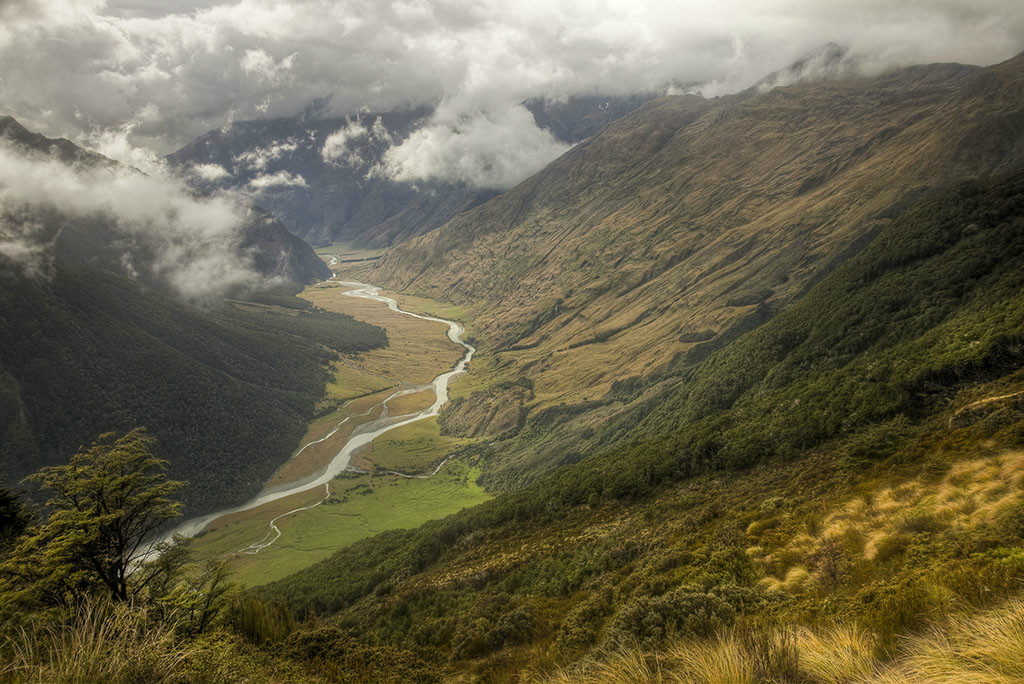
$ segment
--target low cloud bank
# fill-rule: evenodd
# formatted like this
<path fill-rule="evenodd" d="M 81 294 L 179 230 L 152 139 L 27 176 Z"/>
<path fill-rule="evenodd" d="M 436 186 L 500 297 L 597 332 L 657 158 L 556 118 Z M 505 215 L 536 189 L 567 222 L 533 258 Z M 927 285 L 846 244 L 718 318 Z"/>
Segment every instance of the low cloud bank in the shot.
<path fill-rule="evenodd" d="M 1024 50 L 1024 3 L 1001 0 L 761 0 L 609 0 L 602 2 L 511 0 L 247 0 L 196 2 L 192 0 L 9 0 L 0 3 L 0 103 L 22 122 L 51 136 L 67 136 L 145 171 L 152 156 L 169 153 L 203 133 L 237 120 L 296 115 L 315 101 L 326 100 L 325 115 L 344 116 L 422 106 L 434 107 L 440 113 L 391 153 L 379 171 L 393 178 L 422 180 L 433 178 L 506 188 L 560 153 L 561 148 L 528 124 L 517 104 L 530 98 L 628 94 L 668 87 L 713 95 L 740 90 L 830 41 L 848 47 L 852 65 L 867 72 L 915 63 L 951 61 L 990 65 Z M 353 146 L 337 139 L 323 151 L 329 162 L 354 165 Z"/>
<path fill-rule="evenodd" d="M 264 278 L 253 269 L 240 249 L 242 229 L 251 212 L 241 199 L 225 194 L 197 198 L 177 179 L 149 176 L 120 166 L 70 166 L 46 157 L 29 155 L 9 146 L 0 145 L 0 253 L 20 266 L 29 275 L 44 275 L 60 230 L 72 231 L 97 221 L 113 225 L 123 245 L 120 265 L 129 276 L 144 268 L 187 299 L 195 300 L 218 296 L 228 291 L 267 284 Z M 137 263 L 142 254 L 150 262 Z"/>
<path fill-rule="evenodd" d="M 538 127 L 531 113 L 519 104 L 499 110 L 466 114 L 441 108 L 427 125 L 415 131 L 405 140 L 387 150 L 375 172 L 396 181 L 434 181 L 457 182 L 480 188 L 508 189 L 539 170 L 566 151 L 570 146 L 560 142 L 549 132 Z"/>

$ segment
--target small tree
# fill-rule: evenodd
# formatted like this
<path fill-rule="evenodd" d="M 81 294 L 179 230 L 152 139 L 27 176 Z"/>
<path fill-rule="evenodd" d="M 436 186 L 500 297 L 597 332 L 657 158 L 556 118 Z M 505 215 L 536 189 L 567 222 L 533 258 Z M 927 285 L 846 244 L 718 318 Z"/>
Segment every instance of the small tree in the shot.
<path fill-rule="evenodd" d="M 147 540 L 168 521 L 180 515 L 182 506 L 170 498 L 185 483 L 167 480 L 164 473 L 166 462 L 154 456 L 155 440 L 142 428 L 137 428 L 120 437 L 112 433 L 104 434 L 91 446 L 74 455 L 67 465 L 44 468 L 27 479 L 54 493 L 47 503 L 49 515 L 45 522 L 30 530 L 4 562 L 3 573 L 39 600 L 59 603 L 102 586 L 115 601 L 128 601 L 167 570 L 166 564 L 152 563 L 142 566 Z"/>

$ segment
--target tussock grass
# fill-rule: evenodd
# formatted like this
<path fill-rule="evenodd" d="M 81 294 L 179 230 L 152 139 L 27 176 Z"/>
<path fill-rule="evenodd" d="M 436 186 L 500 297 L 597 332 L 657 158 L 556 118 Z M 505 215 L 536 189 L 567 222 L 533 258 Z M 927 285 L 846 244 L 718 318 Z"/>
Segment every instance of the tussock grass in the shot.
<path fill-rule="evenodd" d="M 750 548 L 763 550 L 759 559 L 769 574 L 762 582 L 763 588 L 800 593 L 819 578 L 812 561 L 827 544 L 838 544 L 857 560 L 883 562 L 900 553 L 914 535 L 927 533 L 960 532 L 1002 519 L 1024 505 L 1024 452 L 1010 452 L 961 462 L 955 465 L 939 481 L 928 481 L 925 477 L 860 495 L 842 504 L 822 520 L 816 532 L 799 531 L 784 546 L 769 553 L 759 544 Z"/>
<path fill-rule="evenodd" d="M 709 642 L 682 642 L 669 649 L 666 660 L 672 667 L 672 672 L 668 680 L 680 684 L 755 684 L 755 672 L 753 664 L 740 642 L 733 635 L 726 635 Z"/>
<path fill-rule="evenodd" d="M 1002 609 L 974 617 L 958 617 L 951 619 L 945 629 L 935 629 L 907 640 L 903 661 L 889 674 L 903 678 L 894 680 L 911 684 L 947 684 L 974 682 L 981 684 L 1010 684 L 1024 681 L 1024 601 L 1015 601 Z"/>
<path fill-rule="evenodd" d="M 876 659 L 875 636 L 855 625 L 835 625 L 814 629 L 805 627 L 797 630 L 793 655 L 798 667 L 797 681 L 813 684 L 1018 684 L 1024 681 L 1024 599 L 1017 598 L 998 609 L 982 613 L 955 616 L 921 634 L 904 638 L 895 661 L 886 662 Z M 756 642 L 745 641 L 730 632 L 705 640 L 681 640 L 669 645 L 662 652 L 617 651 L 609 658 L 572 671 L 562 671 L 543 681 L 547 684 L 742 684 L 793 680 L 791 674 L 759 671 L 766 661 Z"/>
<path fill-rule="evenodd" d="M 546 684 L 589 684 L 593 682 L 601 682 L 605 684 L 662 684 L 666 681 L 663 676 L 661 659 L 638 648 L 623 648 L 613 651 L 601 660 L 588 661 L 570 669 L 560 669 L 545 679 Z"/>
<path fill-rule="evenodd" d="M 0 682 L 83 684 L 92 683 L 145 682 L 155 684 L 169 680 L 189 654 L 178 645 L 174 634 L 176 624 L 172 621 L 154 624 L 148 620 L 144 611 L 127 605 L 114 606 L 103 602 L 86 602 L 64 620 L 30 629 L 20 628 L 0 646 L 0 653 L 6 661 L 0 668 Z"/>
<path fill-rule="evenodd" d="M 797 632 L 797 648 L 800 671 L 817 684 L 841 684 L 867 680 L 877 668 L 874 656 L 875 642 L 873 636 L 855 625 L 836 625 L 818 630 L 802 628 Z"/>

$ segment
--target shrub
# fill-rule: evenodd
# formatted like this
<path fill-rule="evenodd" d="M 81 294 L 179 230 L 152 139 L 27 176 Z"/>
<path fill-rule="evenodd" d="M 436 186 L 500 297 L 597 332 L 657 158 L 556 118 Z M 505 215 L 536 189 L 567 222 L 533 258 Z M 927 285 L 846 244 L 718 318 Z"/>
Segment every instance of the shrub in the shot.
<path fill-rule="evenodd" d="M 364 646 L 336 627 L 321 627 L 292 633 L 283 643 L 283 652 L 285 656 L 304 665 L 308 670 L 325 679 L 340 684 L 370 682 L 381 683 L 401 682 L 405 684 L 432 684 L 440 679 L 436 669 L 411 652 L 390 647 Z"/>
<path fill-rule="evenodd" d="M 614 617 L 609 628 L 609 639 L 616 643 L 627 643 L 636 639 L 646 645 L 659 645 L 669 636 L 710 636 L 718 630 L 731 625 L 740 609 L 758 604 L 760 597 L 752 590 L 734 585 L 719 586 L 706 591 L 692 585 L 680 587 L 662 596 L 654 598 L 635 598 L 626 603 Z"/>
<path fill-rule="evenodd" d="M 295 626 L 294 619 L 285 605 L 281 601 L 266 602 L 252 597 L 247 596 L 238 598 L 230 605 L 225 621 L 231 629 L 253 644 L 275 643 L 284 639 L 292 632 Z"/>
<path fill-rule="evenodd" d="M 612 609 L 610 592 L 597 592 L 580 603 L 568 613 L 556 632 L 555 641 L 555 649 L 562 653 L 572 652 L 593 644 L 596 640 L 604 620 Z"/>

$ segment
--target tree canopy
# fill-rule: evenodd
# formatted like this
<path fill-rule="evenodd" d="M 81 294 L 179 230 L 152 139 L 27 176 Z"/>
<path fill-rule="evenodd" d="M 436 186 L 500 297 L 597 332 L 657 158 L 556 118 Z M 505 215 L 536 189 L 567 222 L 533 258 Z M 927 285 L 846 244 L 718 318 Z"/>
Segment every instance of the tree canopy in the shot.
<path fill-rule="evenodd" d="M 44 468 L 27 479 L 52 493 L 47 503 L 48 515 L 43 522 L 30 528 L 3 562 L 4 575 L 35 600 L 60 603 L 102 587 L 117 601 L 129 600 L 167 569 L 160 563 L 142 564 L 150 540 L 161 527 L 181 514 L 182 505 L 172 498 L 186 483 L 167 480 L 164 471 L 167 462 L 155 456 L 156 442 L 142 427 L 120 436 L 109 432 L 73 456 L 68 464 Z"/>

